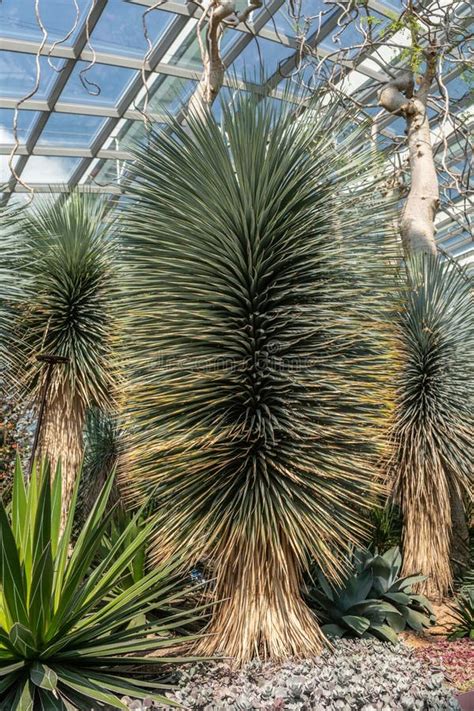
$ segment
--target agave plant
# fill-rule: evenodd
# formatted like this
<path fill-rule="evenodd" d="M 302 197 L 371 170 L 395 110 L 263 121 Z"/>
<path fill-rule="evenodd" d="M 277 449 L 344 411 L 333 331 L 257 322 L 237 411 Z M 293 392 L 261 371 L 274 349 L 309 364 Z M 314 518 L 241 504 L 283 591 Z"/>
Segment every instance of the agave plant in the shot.
<path fill-rule="evenodd" d="M 109 220 L 106 216 L 104 203 L 91 194 L 74 194 L 61 204 L 48 199 L 19 214 L 15 224 L 16 241 L 23 249 L 11 268 L 25 288 L 18 310 L 17 343 L 18 362 L 23 364 L 21 379 L 30 401 L 38 403 L 47 371 L 37 357 L 44 354 L 68 358 L 67 363 L 54 367 L 39 443 L 39 452 L 49 455 L 53 465 L 61 458 L 63 469 L 63 516 L 71 495 L 75 475 L 82 457 L 82 434 L 87 406 L 96 405 L 105 408 L 109 405 L 114 388 L 113 339 L 116 326 L 113 317 L 113 299 L 116 275 L 114 271 L 114 244 Z"/>
<path fill-rule="evenodd" d="M 474 453 L 472 425 L 474 366 L 474 305 L 471 281 L 463 270 L 450 260 L 425 256 L 410 259 L 407 264 L 407 283 L 395 325 L 396 350 L 398 354 L 397 398 L 391 437 L 392 457 L 387 470 L 394 483 L 394 494 L 400 505 L 403 521 L 402 539 L 403 543 L 404 574 L 423 573 L 428 579 L 419 587 L 433 598 L 443 598 L 452 588 L 453 581 L 450 559 L 453 491 L 458 498 L 471 496 Z"/>
<path fill-rule="evenodd" d="M 149 544 L 149 538 L 143 540 L 142 532 L 145 527 L 149 531 L 148 525 L 149 517 L 146 510 L 142 510 L 132 513 L 118 506 L 114 511 L 109 527 L 104 534 L 101 544 L 98 550 L 98 557 L 104 559 L 109 556 L 112 548 L 119 554 L 126 551 L 136 537 L 140 537 L 142 541 L 121 577 L 116 582 L 116 586 L 111 596 L 119 591 L 126 591 L 145 579 L 152 564 L 148 556 Z M 172 606 L 156 608 L 139 611 L 129 625 L 139 626 L 153 620 L 183 611 L 183 615 L 180 625 L 176 627 L 176 633 L 181 634 L 199 632 L 202 628 L 202 618 L 196 619 L 192 614 L 192 608 L 197 606 L 197 599 L 202 605 L 202 583 L 194 576 L 186 575 L 183 579 L 182 596 L 174 599 Z M 188 610 L 188 614 L 184 614 L 184 610 Z"/>
<path fill-rule="evenodd" d="M 411 588 L 424 579 L 423 575 L 400 577 L 402 560 L 399 548 L 395 546 L 381 555 L 372 553 L 365 549 L 358 549 L 354 552 L 352 562 L 353 572 L 344 579 L 343 583 L 333 586 L 321 570 L 315 571 L 314 582 L 309 591 L 309 599 L 323 622 L 322 630 L 330 637 L 376 637 L 384 641 L 396 643 L 398 639 L 397 635 L 408 627 L 419 632 L 431 626 L 435 621 L 431 604 L 423 595 L 415 594 Z"/>
<path fill-rule="evenodd" d="M 224 109 L 221 126 L 207 113 L 190 116 L 185 128 L 173 123 L 171 132 L 152 133 L 147 150 L 137 147 L 133 203 L 125 214 L 124 241 L 134 259 L 129 261 L 125 302 L 130 318 L 126 403 L 129 429 L 128 492 L 132 498 L 153 496 L 160 508 L 155 541 L 159 550 L 185 549 L 192 563 L 202 556 L 212 561 L 218 607 L 200 649 L 210 654 L 218 649 L 242 662 L 259 653 L 276 658 L 318 652 L 324 639 L 300 592 L 301 574 L 310 556 L 328 563 L 330 575 L 338 575 L 339 561 L 333 544 L 357 540 L 366 530 L 364 512 L 370 502 L 387 360 L 383 323 L 388 282 L 384 260 L 393 249 L 389 236 L 389 207 L 373 188 L 371 201 L 359 199 L 371 165 L 365 153 L 356 154 L 342 137 L 349 119 L 332 106 L 318 107 L 308 122 L 294 121 L 289 109 L 266 100 L 240 98 Z"/>
<path fill-rule="evenodd" d="M 60 534 L 61 512 L 61 475 L 59 467 L 52 482 L 49 467 L 34 468 L 29 483 L 25 485 L 20 466 L 17 462 L 10 515 L 0 503 L 0 708 L 5 709 L 77 709 L 128 708 L 120 699 L 125 695 L 138 699 L 149 697 L 164 702 L 156 676 L 150 682 L 142 678 L 154 666 L 157 671 L 172 660 L 165 657 L 144 656 L 144 652 L 170 648 L 184 639 L 171 634 L 192 613 L 173 610 L 174 601 L 183 594 L 176 572 L 176 563 L 155 568 L 124 589 L 119 584 L 129 565 L 151 534 L 152 522 L 136 531 L 134 518 L 99 560 L 97 555 L 109 523 L 109 516 L 104 515 L 114 476 L 109 476 L 71 552 L 71 533 L 78 489 L 77 479 L 64 532 Z M 152 609 L 167 612 L 159 620 L 131 627 L 138 613 L 145 614 Z"/>

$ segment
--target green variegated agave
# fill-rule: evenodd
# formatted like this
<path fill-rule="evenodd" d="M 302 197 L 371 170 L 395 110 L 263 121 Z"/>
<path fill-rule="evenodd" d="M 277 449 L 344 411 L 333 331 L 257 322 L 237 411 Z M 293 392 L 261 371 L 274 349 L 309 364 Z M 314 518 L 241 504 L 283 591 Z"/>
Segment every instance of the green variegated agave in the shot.
<path fill-rule="evenodd" d="M 374 636 L 384 641 L 397 642 L 397 634 L 407 628 L 420 631 L 434 623 L 433 611 L 429 602 L 425 597 L 414 593 L 412 588 L 415 584 L 424 580 L 424 576 L 399 577 L 403 559 L 397 546 L 380 555 L 374 554 L 364 549 L 356 550 L 353 557 L 353 571 L 340 585 L 334 586 L 320 570 L 314 573 L 314 584 L 310 587 L 309 599 L 323 623 L 322 630 L 329 636 L 341 637 L 348 636 L 363 637 Z"/>
<path fill-rule="evenodd" d="M 175 659 L 145 656 L 145 652 L 167 649 L 185 639 L 172 636 L 174 630 L 196 614 L 181 611 L 173 604 L 182 594 L 175 563 L 157 567 L 124 587 L 120 585 L 122 577 L 151 534 L 152 523 L 136 529 L 134 517 L 118 538 L 112 541 L 103 557 L 96 558 L 111 516 L 104 515 L 113 480 L 110 475 L 71 551 L 71 533 L 78 488 L 77 480 L 65 529 L 60 533 L 61 511 L 61 475 L 59 469 L 52 482 L 48 467 L 34 468 L 28 485 L 24 483 L 21 467 L 17 464 L 11 508 L 9 514 L 0 503 L 0 709 L 45 709 L 49 711 L 94 710 L 105 708 L 127 709 L 121 698 L 125 695 L 139 699 L 147 696 L 161 701 L 159 675 L 161 666 Z M 163 612 L 159 619 L 136 626 L 136 617 L 153 610 Z M 142 678 L 154 668 L 156 672 L 150 682 Z"/>
<path fill-rule="evenodd" d="M 161 510 L 156 537 L 157 551 L 187 548 L 191 562 L 207 555 L 216 578 L 216 597 L 221 600 L 202 648 L 208 653 L 220 650 L 241 661 L 261 653 L 275 658 L 316 653 L 324 641 L 314 617 L 300 595 L 301 574 L 310 556 L 327 563 L 330 574 L 337 577 L 338 561 L 334 545 L 356 540 L 365 530 L 366 507 L 370 504 L 388 365 L 384 320 L 390 268 L 385 261 L 391 253 L 389 207 L 373 186 L 370 157 L 343 137 L 350 117 L 335 106 L 318 106 L 308 119 L 295 121 L 287 105 L 242 98 L 223 110 L 222 127 L 209 115 L 190 116 L 185 127 L 173 124 L 170 132 L 152 133 L 147 148 L 137 148 L 135 180 L 131 188 L 134 200 L 126 213 L 123 234 L 129 257 L 124 303 L 129 319 L 126 405 L 128 413 L 129 459 L 126 473 L 131 497 L 154 497 Z"/>

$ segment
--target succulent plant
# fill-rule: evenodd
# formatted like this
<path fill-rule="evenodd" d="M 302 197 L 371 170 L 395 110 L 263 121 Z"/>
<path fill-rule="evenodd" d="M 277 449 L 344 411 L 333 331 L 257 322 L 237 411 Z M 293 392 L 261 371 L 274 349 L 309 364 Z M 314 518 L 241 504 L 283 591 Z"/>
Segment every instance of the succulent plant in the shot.
<path fill-rule="evenodd" d="M 399 577 L 402 561 L 401 555 L 398 547 L 393 547 L 381 555 L 372 553 L 365 549 L 356 549 L 352 558 L 353 572 L 338 586 L 331 585 L 322 571 L 317 570 L 313 576 L 315 582 L 310 588 L 308 598 L 317 611 L 319 617 L 325 623 L 322 628 L 326 635 L 333 637 L 355 636 L 362 637 L 374 636 L 384 641 L 396 643 L 398 639 L 397 635 L 407 627 L 420 631 L 434 623 L 435 619 L 430 602 L 422 595 L 415 594 L 412 589 L 415 584 L 425 579 L 422 575 Z"/>
<path fill-rule="evenodd" d="M 455 623 L 448 639 L 458 639 L 466 637 L 474 640 L 474 585 L 464 587 L 455 599 L 454 603 L 451 607 L 452 613 Z"/>
<path fill-rule="evenodd" d="M 129 573 L 129 566 L 151 534 L 153 522 L 137 529 L 134 519 L 125 527 L 121 536 L 111 542 L 106 555 L 99 559 L 97 555 L 111 516 L 105 513 L 114 475 L 109 475 L 76 542 L 72 546 L 71 535 L 79 484 L 77 478 L 65 529 L 61 532 L 61 468 L 52 477 L 49 466 L 34 466 L 27 483 L 17 459 L 10 511 L 0 502 L 0 707 L 4 711 L 15 711 L 43 709 L 49 711 L 117 709 L 127 708 L 118 697 L 127 694 L 136 699 L 151 698 L 160 701 L 163 676 L 169 675 L 169 661 L 184 662 L 185 658 L 173 657 L 175 646 L 196 639 L 188 635 L 178 636 L 175 632 L 195 614 L 179 609 L 182 586 L 178 561 L 156 566 L 126 588 L 121 589 L 121 578 Z M 133 625 L 138 613 L 144 614 L 152 611 L 156 613 L 156 619 Z M 170 650 L 172 658 L 143 655 L 158 650 Z M 152 667 L 156 670 L 152 682 L 142 678 Z"/>
<path fill-rule="evenodd" d="M 178 690 L 166 693 L 169 699 L 183 704 L 186 709 L 197 711 L 231 711 L 235 709 L 279 711 L 406 711 L 459 711 L 459 705 L 450 689 L 444 685 L 444 674 L 432 671 L 428 662 L 418 659 L 414 651 L 402 645 L 395 646 L 373 639 L 334 639 L 333 650 L 325 650 L 320 656 L 302 660 L 288 660 L 281 664 L 254 661 L 237 671 L 222 662 L 195 665 L 192 670 L 182 672 Z M 157 707 L 163 711 L 167 709 L 158 703 Z"/>

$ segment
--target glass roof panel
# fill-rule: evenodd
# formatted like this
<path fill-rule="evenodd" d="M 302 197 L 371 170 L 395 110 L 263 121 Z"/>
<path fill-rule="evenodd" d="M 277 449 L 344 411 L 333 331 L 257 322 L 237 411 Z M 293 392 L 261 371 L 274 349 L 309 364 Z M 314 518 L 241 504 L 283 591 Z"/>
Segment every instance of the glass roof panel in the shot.
<path fill-rule="evenodd" d="M 158 82 L 148 102 L 147 112 L 159 114 L 174 113 L 189 99 L 197 85 L 197 81 L 170 76 L 166 76 Z M 140 104 L 141 109 L 144 105 L 144 99 Z"/>
<path fill-rule="evenodd" d="M 147 13 L 147 6 L 124 2 L 120 0 L 109 0 L 91 36 L 91 43 L 95 50 L 102 52 L 129 56 L 142 57 L 148 52 L 149 46 L 145 37 L 143 21 L 145 21 L 149 39 L 153 44 L 158 40 L 173 21 L 174 15 L 155 9 Z"/>
<path fill-rule="evenodd" d="M 195 30 L 184 39 L 181 45 L 177 48 L 172 56 L 169 60 L 169 64 L 182 66 L 198 70 L 199 72 L 202 68 L 201 52 L 197 36 Z M 221 44 L 222 51 L 224 51 L 225 43 L 225 39 L 229 31 L 225 31 Z M 201 33 L 202 40 L 205 42 L 205 29 Z"/>
<path fill-rule="evenodd" d="M 14 109 L 2 109 L 0 111 L 0 142 L 5 144 L 14 143 L 14 133 L 13 129 L 14 115 Z M 30 111 L 26 111 L 18 110 L 17 127 L 17 136 L 21 144 L 25 143 L 28 137 L 31 128 L 38 115 L 38 112 Z"/>
<path fill-rule="evenodd" d="M 127 161 L 109 159 L 102 162 L 102 165 L 92 172 L 94 184 L 101 185 L 109 185 L 107 186 L 119 185 L 125 176 L 127 169 Z"/>
<path fill-rule="evenodd" d="M 72 175 L 80 160 L 79 158 L 64 157 L 30 156 L 27 162 L 26 166 L 21 175 L 22 181 L 28 184 L 49 183 L 66 183 Z"/>
<path fill-rule="evenodd" d="M 448 90 L 450 101 L 461 101 L 472 96 L 472 87 L 474 79 L 474 69 L 467 68 L 460 73 L 460 74 L 449 81 L 447 81 L 446 86 Z"/>
<path fill-rule="evenodd" d="M 47 0 L 39 1 L 39 17 L 48 34 L 48 42 L 56 42 L 61 41 L 62 45 L 71 46 L 80 30 L 81 24 L 92 4 L 92 0 Z M 0 26 L 2 35 L 15 38 L 36 41 L 41 41 L 43 34 L 35 14 L 35 0 L 4 0 L 0 4 Z"/>
<path fill-rule="evenodd" d="M 132 78 L 136 75 L 136 71 L 131 69 L 96 63 L 91 66 L 89 62 L 78 61 L 61 94 L 60 100 L 68 103 L 104 105 L 106 106 L 115 105 L 128 86 Z"/>
<path fill-rule="evenodd" d="M 36 57 L 30 54 L 8 51 L 0 51 L 0 95 L 8 97 L 21 99 L 35 89 L 37 77 Z M 41 100 L 47 98 L 52 84 L 58 76 L 58 72 L 49 64 L 46 56 L 40 56 L 39 61 L 40 69 L 38 87 L 32 98 Z M 54 66 L 58 69 L 64 66 L 64 60 L 54 59 Z"/>
<path fill-rule="evenodd" d="M 42 132 L 37 144 L 38 146 L 50 145 L 54 145 L 84 147 L 90 146 L 94 138 L 106 119 L 94 116 L 77 114 L 55 113 L 51 113 L 46 125 Z"/>
<path fill-rule="evenodd" d="M 126 122 L 117 135 L 111 136 L 103 147 L 107 149 L 122 150 L 127 150 L 137 142 L 142 143 L 146 142 L 148 133 L 148 129 L 143 120 L 131 120 Z M 167 125 L 157 122 L 153 122 L 152 126 L 155 131 L 166 126 Z"/>
<path fill-rule="evenodd" d="M 0 190 L 9 181 L 12 176 L 9 164 L 9 160 L 10 160 L 8 155 L 0 155 Z M 13 166 L 15 167 L 18 161 L 18 157 L 14 157 L 13 162 Z"/>
<path fill-rule="evenodd" d="M 297 100 L 305 97 L 310 92 L 315 90 L 322 81 L 320 74 L 315 72 L 313 65 L 307 65 L 306 67 L 293 70 L 287 77 L 282 78 L 276 88 L 277 91 L 284 91 Z M 330 62 L 327 62 L 328 68 L 332 66 Z"/>
<path fill-rule="evenodd" d="M 258 37 L 254 37 L 245 48 L 232 63 L 229 75 L 231 77 L 235 73 L 238 78 L 245 79 L 254 83 L 262 83 L 262 75 L 264 80 L 273 74 L 278 71 L 280 63 L 295 53 L 294 49 L 280 44 L 280 43 Z"/>
<path fill-rule="evenodd" d="M 310 34 L 316 31 L 319 25 L 319 19 L 321 11 L 327 13 L 321 17 L 323 23 L 328 14 L 328 7 L 323 0 L 300 0 L 294 4 L 294 12 L 290 13 L 286 3 L 268 20 L 265 26 L 266 28 L 288 36 L 294 37 L 299 31 L 309 29 Z"/>

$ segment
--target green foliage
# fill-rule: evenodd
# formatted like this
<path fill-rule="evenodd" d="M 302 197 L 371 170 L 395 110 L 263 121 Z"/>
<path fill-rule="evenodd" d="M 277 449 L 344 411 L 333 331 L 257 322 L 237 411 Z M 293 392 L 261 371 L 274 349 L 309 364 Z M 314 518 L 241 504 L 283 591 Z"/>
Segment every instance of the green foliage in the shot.
<path fill-rule="evenodd" d="M 155 666 L 157 670 L 170 659 L 143 656 L 144 652 L 169 648 L 184 639 L 170 636 L 189 614 L 173 610 L 173 602 L 181 592 L 176 571 L 176 562 L 156 567 L 125 588 L 120 587 L 120 580 L 150 536 L 152 523 L 136 529 L 136 519 L 132 519 L 119 537 L 110 542 L 106 556 L 96 559 L 111 517 L 104 514 L 113 481 L 110 475 L 98 498 L 71 552 L 71 533 L 78 489 L 77 480 L 66 526 L 61 534 L 61 474 L 59 468 L 52 482 L 48 466 L 34 469 L 29 483 L 25 484 L 19 462 L 16 469 L 11 514 L 0 503 L 0 705 L 2 709 L 78 709 L 127 708 L 119 699 L 124 695 L 139 699 L 148 696 L 161 701 L 159 681 L 148 682 L 142 679 L 145 669 Z M 167 615 L 158 621 L 130 627 L 137 614 L 155 610 L 166 610 Z"/>
<path fill-rule="evenodd" d="M 17 335 L 19 342 L 16 349 L 19 362 L 23 364 L 22 380 L 28 392 L 33 393 L 38 388 L 41 368 L 36 359 L 37 354 L 46 353 L 67 357 L 70 363 L 55 370 L 54 389 L 66 388 L 78 396 L 84 407 L 93 404 L 108 405 L 114 384 L 112 350 L 116 326 L 113 316 L 113 301 L 117 276 L 114 255 L 113 223 L 106 213 L 105 203 L 92 194 L 76 194 L 69 195 L 66 201 L 55 201 L 51 198 L 18 213 L 13 222 L 12 230 L 18 254 L 10 263 L 11 274 L 23 285 L 23 295 L 19 303 Z"/>
<path fill-rule="evenodd" d="M 399 577 L 402 560 L 397 546 L 380 555 L 361 549 L 355 551 L 352 562 L 353 572 L 338 586 L 331 585 L 326 576 L 319 569 L 314 576 L 314 584 L 310 587 L 309 598 L 324 623 L 322 629 L 329 636 L 335 637 L 352 636 L 365 638 L 373 636 L 385 641 L 396 643 L 398 633 L 408 628 L 420 631 L 434 623 L 434 618 L 429 601 L 423 596 L 414 593 L 411 588 L 425 577 L 421 576 Z"/>
<path fill-rule="evenodd" d="M 403 63 L 407 60 L 412 71 L 416 73 L 419 72 L 423 61 L 423 48 L 421 39 L 423 35 L 423 26 L 419 21 L 416 14 L 409 11 L 405 11 L 400 14 L 392 11 L 386 13 L 391 20 L 381 33 L 381 38 L 388 38 L 396 33 L 404 30 L 408 30 L 410 34 L 411 42 L 409 46 L 401 50 L 398 60 Z"/>
<path fill-rule="evenodd" d="M 109 556 L 111 550 L 115 550 L 117 555 L 124 553 L 134 542 L 137 537 L 141 538 L 142 544 L 136 549 L 135 554 L 114 587 L 113 594 L 131 589 L 141 581 L 145 580 L 152 564 L 149 559 L 148 554 L 150 542 L 148 538 L 143 539 L 142 533 L 144 529 L 149 530 L 149 518 L 146 508 L 134 513 L 125 510 L 119 505 L 114 511 L 108 528 L 104 534 L 98 553 L 99 559 L 104 559 Z M 202 596 L 202 588 L 195 583 L 186 586 L 183 579 L 182 594 L 174 599 L 172 605 L 138 612 L 134 619 L 130 622 L 128 626 L 138 626 L 168 615 L 183 612 L 180 625 L 176 627 L 176 632 L 180 634 L 195 632 L 202 628 L 202 620 L 196 620 L 192 613 L 192 608 L 197 592 Z M 188 610 L 190 614 L 186 614 L 184 610 Z"/>
<path fill-rule="evenodd" d="M 130 418 L 132 448 L 131 483 L 133 493 L 158 495 L 166 511 L 159 533 L 171 543 L 191 540 L 202 548 L 226 550 L 230 541 L 241 540 L 243 556 L 262 545 L 276 550 L 287 539 L 300 561 L 311 549 L 321 561 L 328 556 L 328 540 L 358 536 L 361 527 L 359 509 L 368 505 L 367 491 L 376 444 L 387 359 L 384 350 L 383 313 L 389 278 L 383 275 L 383 259 L 393 252 L 388 240 L 390 207 L 373 189 L 369 201 L 360 199 L 358 179 L 370 172 L 370 156 L 335 141 L 351 118 L 334 107 L 316 108 L 310 121 L 295 123 L 287 108 L 242 98 L 236 107 L 224 108 L 222 130 L 211 116 L 191 116 L 185 129 L 173 124 L 173 132 L 153 133 L 148 148 L 136 148 L 135 202 L 125 216 L 124 241 L 134 256 L 127 278 L 125 308 L 131 310 L 126 404 Z"/>
<path fill-rule="evenodd" d="M 116 418 L 112 413 L 104 411 L 97 407 L 88 408 L 86 415 L 83 437 L 84 445 L 84 457 L 79 492 L 77 512 L 75 526 L 81 525 L 87 516 L 99 492 L 106 480 L 110 471 L 116 467 L 119 452 L 121 432 Z M 109 506 L 115 506 L 119 500 L 118 486 L 114 483 L 109 500 Z"/>
<path fill-rule="evenodd" d="M 399 545 L 401 541 L 401 535 L 402 523 L 399 508 L 391 502 L 387 502 L 383 505 L 378 506 L 371 510 L 370 515 L 370 519 L 372 526 L 370 544 L 369 546 L 372 551 L 376 550 L 381 553 L 385 553 L 389 549 Z"/>
<path fill-rule="evenodd" d="M 452 615 L 455 621 L 448 639 L 458 639 L 467 637 L 474 640 L 474 584 L 465 586 L 456 597 L 454 602 L 451 607 Z"/>
<path fill-rule="evenodd" d="M 141 511 L 136 514 L 130 513 L 119 508 L 114 514 L 110 522 L 110 526 L 103 537 L 99 551 L 99 556 L 104 559 L 109 555 L 111 550 L 117 549 L 121 552 L 126 550 L 147 526 L 147 518 Z M 128 588 L 144 578 L 146 574 L 147 550 L 149 541 L 144 540 L 142 546 L 136 550 L 134 557 L 130 561 L 128 566 L 118 582 L 119 586 L 123 589 Z"/>
<path fill-rule="evenodd" d="M 111 413 L 102 411 L 94 406 L 87 411 L 84 433 L 84 464 L 83 481 L 101 479 L 104 472 L 109 472 L 115 466 L 119 452 L 120 431 L 116 420 Z"/>

